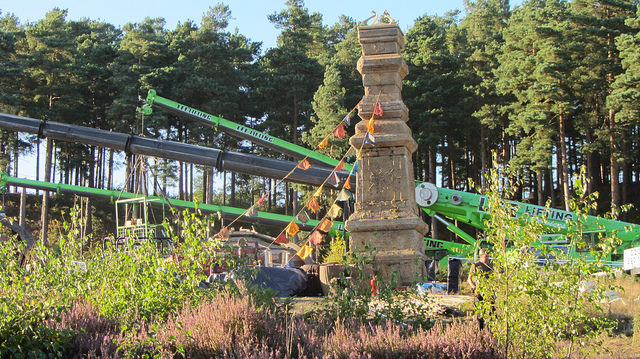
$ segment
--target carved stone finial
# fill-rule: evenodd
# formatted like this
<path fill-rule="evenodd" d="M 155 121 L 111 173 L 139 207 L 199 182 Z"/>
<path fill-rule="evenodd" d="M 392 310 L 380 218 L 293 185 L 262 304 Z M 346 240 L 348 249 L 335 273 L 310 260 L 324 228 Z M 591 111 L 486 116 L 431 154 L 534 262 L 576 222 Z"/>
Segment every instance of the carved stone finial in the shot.
<path fill-rule="evenodd" d="M 390 22 L 391 24 L 395 24 L 396 22 L 390 15 L 386 9 L 385 9 L 383 13 L 383 17 L 387 18 Z"/>
<path fill-rule="evenodd" d="M 374 11 L 372 11 L 372 13 L 373 15 L 361 22 L 360 25 L 369 26 L 368 22 L 372 19 L 374 19 L 371 25 L 375 24 L 378 19 L 378 16 L 376 12 Z"/>
<path fill-rule="evenodd" d="M 390 22 L 387 24 L 396 24 L 396 22 L 390 15 L 386 9 L 385 9 L 381 17 L 374 11 L 371 11 L 373 15 L 368 18 L 360 23 L 360 25 L 367 26 L 371 26 L 375 25 L 386 24 L 381 20 L 385 19 Z M 370 25 L 369 22 L 370 20 L 372 20 Z"/>

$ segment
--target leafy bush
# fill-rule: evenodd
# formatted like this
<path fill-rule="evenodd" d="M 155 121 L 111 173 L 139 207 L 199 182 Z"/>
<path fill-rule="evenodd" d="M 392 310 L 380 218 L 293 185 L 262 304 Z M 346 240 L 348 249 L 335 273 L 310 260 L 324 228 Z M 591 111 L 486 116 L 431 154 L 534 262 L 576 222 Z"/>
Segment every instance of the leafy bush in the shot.
<path fill-rule="evenodd" d="M 547 357 L 557 348 L 556 344 L 559 338 L 569 342 L 565 353 L 556 354 L 570 357 L 578 348 L 585 349 L 598 331 L 609 325 L 601 305 L 606 287 L 596 283 L 588 290 L 580 290 L 593 273 L 606 270 L 599 261 L 587 262 L 584 257 L 578 257 L 544 246 L 540 247 L 542 258 L 548 258 L 543 265 L 534 264 L 535 254 L 531 243 L 538 243 L 544 232 L 543 225 L 547 216 L 519 219 L 515 216 L 516 206 L 506 200 L 516 186 L 508 186 L 497 171 L 492 171 L 490 179 L 490 190 L 487 194 L 487 211 L 492 217 L 487 221 L 486 242 L 490 248 L 494 270 L 488 278 L 480 281 L 478 292 L 484 299 L 478 307 L 479 313 L 488 323 L 490 329 L 503 346 L 505 353 L 510 357 Z M 587 195 L 583 189 L 587 187 L 579 177 L 573 180 L 581 202 L 572 201 L 572 209 L 576 216 L 576 220 L 568 222 L 568 233 L 566 237 L 573 246 L 583 247 L 582 222 L 595 199 L 595 195 Z M 599 252 L 591 252 L 596 259 L 604 258 L 610 252 L 612 240 L 601 239 Z"/>

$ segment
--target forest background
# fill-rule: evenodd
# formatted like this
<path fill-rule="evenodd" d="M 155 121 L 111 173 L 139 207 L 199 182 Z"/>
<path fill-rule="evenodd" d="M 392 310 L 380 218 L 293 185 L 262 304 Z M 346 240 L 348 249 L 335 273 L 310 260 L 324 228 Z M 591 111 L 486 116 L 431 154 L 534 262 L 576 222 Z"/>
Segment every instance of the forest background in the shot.
<path fill-rule="evenodd" d="M 442 16 L 419 16 L 406 32 L 404 56 L 410 71 L 404 82 L 403 97 L 410 113 L 409 125 L 419 146 L 413 157 L 415 178 L 447 187 L 471 192 L 468 177 L 481 184 L 494 152 L 498 162 L 520 180 L 514 200 L 567 208 L 573 175 L 585 166 L 591 192 L 600 192 L 599 213 L 625 203 L 640 203 L 639 121 L 640 117 L 640 12 L 637 0 L 530 0 L 512 8 L 507 0 L 465 1 L 464 12 L 453 11 Z M 290 0 L 267 18 L 280 32 L 276 46 L 262 51 L 261 44 L 228 27 L 233 9 L 223 3 L 209 8 L 199 23 L 188 20 L 169 30 L 163 18 L 152 18 L 118 27 L 96 19 L 67 20 L 67 11 L 54 8 L 38 21 L 23 23 L 11 13 L 0 17 L 0 111 L 7 113 L 280 158 L 284 155 L 223 135 L 158 110 L 143 119 L 134 112 L 141 98 L 153 87 L 162 96 L 313 149 L 363 97 L 362 82 L 355 65 L 361 53 L 357 38 L 357 21 L 344 15 L 332 26 L 323 25 L 321 13 L 309 11 L 302 0 Z M 160 159 L 124 155 L 124 164 L 117 163 L 118 155 L 112 150 L 52 140 L 42 154 L 39 137 L 0 132 L 0 169 L 12 175 L 20 175 L 21 159 L 36 155 L 36 179 L 112 189 L 117 166 L 125 166 L 125 190 L 153 194 L 170 192 L 178 198 L 247 208 L 267 192 L 266 211 L 297 214 L 298 201 L 304 201 L 315 189 L 258 177 L 223 173 L 222 190 L 216 190 L 214 169 Z M 339 159 L 348 148 L 347 138 L 335 139 L 323 151 Z M 50 178 L 39 172 L 40 161 L 51 162 Z M 627 219 L 637 221 L 637 212 L 631 211 Z"/>

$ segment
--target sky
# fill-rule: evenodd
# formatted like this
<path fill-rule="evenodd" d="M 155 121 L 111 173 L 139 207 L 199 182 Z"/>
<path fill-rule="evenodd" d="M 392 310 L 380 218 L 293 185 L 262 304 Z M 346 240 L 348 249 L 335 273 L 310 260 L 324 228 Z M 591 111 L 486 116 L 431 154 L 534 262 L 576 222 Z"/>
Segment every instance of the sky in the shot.
<path fill-rule="evenodd" d="M 124 0 L 110 0 L 104 1 L 84 0 L 0 0 L 0 10 L 3 14 L 14 13 L 22 23 L 34 22 L 44 17 L 45 13 L 55 7 L 68 10 L 68 20 L 75 20 L 86 18 L 105 21 L 117 26 L 141 21 L 146 17 L 163 17 L 166 21 L 166 29 L 173 29 L 178 23 L 191 19 L 198 23 L 209 7 L 221 2 L 230 7 L 232 19 L 229 26 L 231 31 L 237 28 L 239 32 L 254 41 L 263 42 L 263 50 L 275 46 L 279 31 L 267 20 L 267 15 L 285 9 L 285 0 L 198 0 L 176 1 L 158 0 L 154 1 Z M 415 19 L 422 15 L 442 15 L 451 10 L 464 8 L 463 0 L 404 0 L 388 1 L 376 0 L 360 1 L 338 0 L 306 0 L 305 5 L 310 11 L 322 13 L 324 25 L 331 25 L 338 21 L 339 16 L 343 14 L 361 22 L 371 15 L 371 10 L 381 13 L 386 9 L 397 22 L 404 32 L 413 24 Z"/>

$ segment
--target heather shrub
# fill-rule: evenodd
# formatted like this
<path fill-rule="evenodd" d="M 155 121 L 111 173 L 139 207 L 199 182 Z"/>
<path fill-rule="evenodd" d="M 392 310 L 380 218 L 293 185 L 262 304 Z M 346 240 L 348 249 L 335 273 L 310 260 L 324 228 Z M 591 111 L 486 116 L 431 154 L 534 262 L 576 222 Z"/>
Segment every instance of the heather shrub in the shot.
<path fill-rule="evenodd" d="M 257 344 L 261 342 L 267 329 L 269 314 L 265 311 L 258 310 L 253 304 L 250 296 L 237 296 L 227 293 L 222 293 L 214 298 L 203 302 L 193 307 L 186 306 L 173 318 L 168 321 L 164 330 L 157 335 L 158 341 L 164 343 L 175 351 L 183 351 L 187 357 L 207 357 L 219 355 L 226 351 L 230 350 L 240 343 L 249 342 Z"/>

